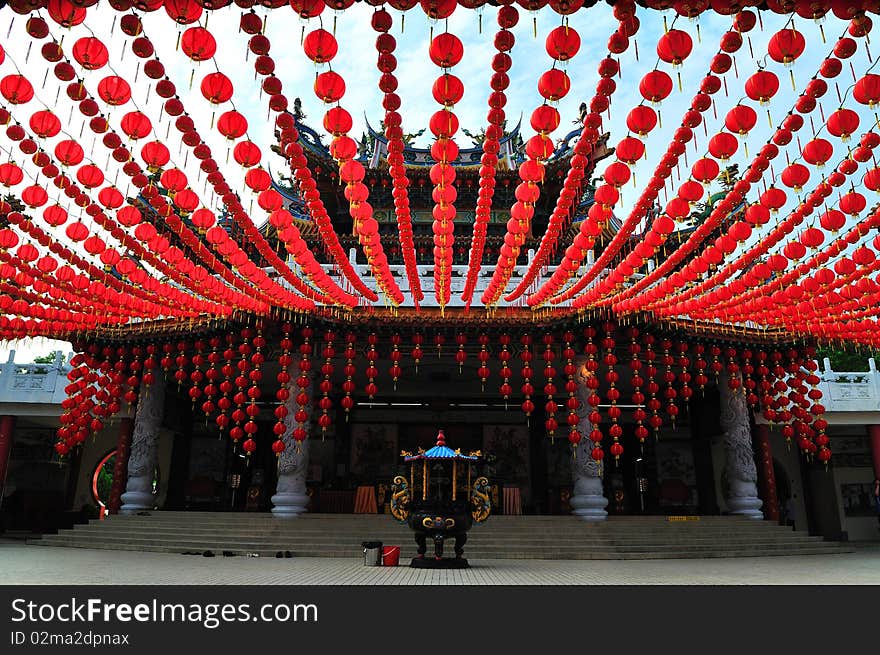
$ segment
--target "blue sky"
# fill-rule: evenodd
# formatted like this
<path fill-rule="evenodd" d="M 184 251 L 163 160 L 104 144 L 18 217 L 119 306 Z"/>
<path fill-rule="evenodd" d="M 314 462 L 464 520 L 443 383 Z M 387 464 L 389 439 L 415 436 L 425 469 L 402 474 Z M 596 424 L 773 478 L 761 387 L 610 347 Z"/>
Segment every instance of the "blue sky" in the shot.
<path fill-rule="evenodd" d="M 364 131 L 366 117 L 377 127 L 383 115 L 376 65 L 375 34 L 368 22 L 373 7 L 360 3 L 337 15 L 326 9 L 321 17 L 304 22 L 287 9 L 256 11 L 269 16 L 266 33 L 272 44 L 271 53 L 288 98 L 301 97 L 310 124 L 319 129 L 324 107 L 311 90 L 317 68 L 302 53 L 300 34 L 320 26 L 335 30 L 340 48 L 332 67 L 346 79 L 347 91 L 341 103 L 355 117 L 354 138 Z M 689 32 L 695 48 L 680 70 L 684 90 L 676 89 L 660 108 L 663 123 L 646 138 L 647 156 L 634 167 L 638 187 L 624 186 L 616 214 L 626 216 L 673 134 L 732 19 L 709 12 L 696 21 L 639 8 L 641 27 L 634 44 L 620 57 L 621 73 L 612 102 L 612 118 L 605 123 L 611 146 L 627 134 L 624 122 L 627 111 L 642 101 L 637 85 L 643 74 L 658 64 L 655 47 L 663 31 L 663 14 L 669 25 Z M 419 131 L 438 107 L 431 94 L 431 85 L 440 72 L 427 56 L 430 33 L 445 30 L 445 21 L 431 23 L 418 8 L 406 13 L 405 28 L 401 34 L 401 12 L 392 11 L 404 131 Z M 244 61 L 248 36 L 237 31 L 241 9 L 231 6 L 211 13 L 208 26 L 219 42 L 216 64 L 235 84 L 234 106 L 249 118 L 249 137 L 263 148 L 264 160 L 279 170 L 282 161 L 267 150 L 273 140 L 271 121 L 267 121 L 266 99 L 253 72 L 253 53 Z M 143 16 L 145 28 L 200 133 L 209 143 L 229 182 L 242 189 L 243 172 L 233 160 L 225 164 L 227 145 L 211 124 L 212 109 L 198 91 L 200 78 L 214 69 L 211 61 L 193 65 L 176 47 L 179 29 L 161 11 Z M 476 12 L 458 8 L 448 20 L 448 29 L 463 39 L 465 59 L 452 70 L 465 84 L 465 96 L 455 109 L 462 126 L 474 132 L 485 126 L 497 8 L 483 7 L 481 32 Z M 537 92 L 537 78 L 553 64 L 544 47 L 545 35 L 562 21 L 548 8 L 534 14 L 520 9 L 520 22 L 513 30 L 516 37 L 506 111 L 511 126 L 522 116 L 524 139 L 534 134 L 528 124 L 531 111 L 543 101 Z M 573 129 L 579 103 L 591 100 L 597 79 L 597 63 L 607 54 L 606 41 L 618 24 L 606 2 L 569 17 L 569 25 L 581 34 L 581 52 L 565 66 L 572 80 L 572 91 L 558 105 L 563 121 L 554 139 Z M 709 135 L 722 124 L 727 110 L 742 99 L 758 110 L 758 124 L 747 140 L 752 157 L 771 133 L 765 110 L 744 97 L 743 85 L 759 59 L 764 63 L 768 38 L 787 23 L 788 17 L 762 12 L 763 26 L 749 32 L 754 58 L 747 42 L 735 56 L 738 78 L 732 70 L 725 75 L 728 92 L 715 94 L 717 122 L 709 110 Z M 52 107 L 60 84 L 51 74 L 41 89 L 45 65 L 36 42 L 27 56 L 30 39 L 24 36 L 26 17 L 15 16 L 7 38 L 5 22 L 0 42 L 9 55 L 0 68 L 3 75 L 15 72 L 15 64 L 35 82 L 38 99 L 15 110 L 15 117 L 23 124 L 41 101 Z M 89 29 L 108 43 L 112 69 L 132 80 L 137 62 L 118 26 L 118 14 L 101 3 L 89 11 L 85 24 L 69 30 L 50 25 L 57 38 L 63 33 L 66 52 L 75 39 L 89 34 Z M 793 68 L 799 92 L 847 25 L 830 15 L 823 23 L 797 18 L 794 25 L 807 37 L 808 49 Z M 134 88 L 134 102 L 124 110 L 141 109 L 152 118 L 157 133 L 164 141 L 170 118 L 160 115 L 160 98 L 148 91 L 142 71 Z M 788 69 L 767 59 L 766 64 L 780 77 L 780 91 L 769 107 L 774 126 L 781 122 L 797 95 L 790 85 Z M 172 161 L 187 173 L 207 206 L 217 209 L 219 201 L 207 194 L 194 158 L 172 146 Z M 57 110 L 70 136 L 79 137 L 83 119 L 76 110 L 69 121 L 71 103 L 62 92 Z M 704 153 L 707 141 L 700 127 L 686 154 L 689 164 Z M 859 50 L 851 61 L 858 77 L 870 66 L 864 39 L 859 40 Z M 102 145 L 93 146 L 87 126 L 81 142 L 101 166 L 107 159 Z M 835 80 L 829 80 L 829 92 L 820 102 L 826 116 L 838 107 Z M 83 74 L 86 85 L 93 93 L 99 80 L 112 72 L 107 68 Z M 868 129 L 875 118 L 867 109 L 850 101 L 847 105 L 858 110 L 863 119 L 859 134 Z M 842 95 L 853 82 L 847 61 L 837 81 Z M 824 134 L 835 145 L 834 163 L 846 155 L 846 144 Z M 52 350 L 52 344 L 42 343 L 16 347 L 21 352 Z M 743 169 L 748 161 L 742 146 L 733 161 Z M 12 143 L 0 137 L 0 159 L 5 159 Z M 77 209 L 53 187 L 61 202 L 75 217 Z M 804 144 L 812 135 L 809 119 L 799 136 Z M 254 203 L 253 219 L 261 224 L 267 216 Z M 793 161 L 797 156 L 797 141 L 786 149 Z M 822 125 L 818 108 L 812 115 L 817 131 Z M 23 165 L 22 154 L 12 147 L 12 159 Z M 460 133 L 458 145 L 468 147 L 471 141 Z M 122 112 L 116 112 L 110 120 L 118 128 Z M 176 131 L 171 126 L 169 144 L 177 144 Z M 869 209 L 877 199 L 873 192 L 867 191 Z M 427 130 L 418 144 L 431 144 Z M 780 174 L 784 153 L 773 167 Z M 771 230 L 774 220 L 752 238 Z M 812 185 L 822 171 L 812 170 Z M 677 77 L 668 64 L 658 66 Z M 788 211 L 797 201 L 791 192 Z M 828 41 L 822 44 L 820 24 Z M 245 206 L 252 199 L 245 189 Z M 864 166 L 853 182 L 858 185 Z"/>

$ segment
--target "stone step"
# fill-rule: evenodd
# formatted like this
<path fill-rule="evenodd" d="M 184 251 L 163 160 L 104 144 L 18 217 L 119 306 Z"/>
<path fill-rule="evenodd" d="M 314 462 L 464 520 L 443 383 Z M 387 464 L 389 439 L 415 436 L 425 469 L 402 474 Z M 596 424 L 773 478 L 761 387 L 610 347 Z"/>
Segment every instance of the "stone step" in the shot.
<path fill-rule="evenodd" d="M 563 551 L 521 552 L 515 553 L 508 550 L 466 550 L 466 556 L 472 560 L 513 559 L 575 559 L 579 560 L 652 559 L 693 559 L 728 557 L 742 557 L 845 554 L 853 550 L 833 544 L 814 546 L 799 546 L 784 550 L 756 548 L 730 548 L 723 550 L 715 548 L 691 549 L 654 549 L 648 552 L 615 550 L 611 551 Z M 110 549 L 114 550 L 143 551 L 167 553 L 182 553 L 180 549 L 165 545 L 147 546 L 140 544 L 122 544 Z M 354 554 L 349 551 L 321 551 L 317 552 L 301 551 L 292 552 L 294 557 L 323 557 L 350 558 L 356 561 L 362 557 L 360 553 Z M 264 548 L 241 550 L 229 549 L 238 556 L 244 556 L 248 553 L 257 553 L 262 557 L 274 557 L 276 552 L 288 548 Z M 47 547 L 58 546 L 80 548 L 92 548 L 92 546 L 76 542 L 67 544 L 44 543 L 40 544 Z M 404 551 L 401 556 L 403 563 L 415 555 L 414 551 Z M 213 549 L 217 557 L 221 557 L 222 549 Z"/>
<path fill-rule="evenodd" d="M 184 538 L 193 539 L 207 539 L 221 541 L 239 536 L 245 536 L 250 539 L 270 540 L 282 540 L 294 543 L 306 543 L 316 540 L 329 540 L 353 543 L 376 540 L 386 542 L 412 540 L 412 532 L 400 530 L 390 531 L 374 531 L 367 533 L 340 533 L 256 532 L 232 533 L 217 531 L 207 531 L 117 530 L 84 529 L 60 531 L 57 536 L 74 536 L 78 538 L 99 540 L 110 538 L 151 538 L 171 540 Z M 798 533 L 769 531 L 754 535 L 734 535 L 722 537 L 697 533 L 690 535 L 669 534 L 665 535 L 648 535 L 627 533 L 603 535 L 571 535 L 536 532 L 504 535 L 484 533 L 472 530 L 468 533 L 471 542 L 492 541 L 508 544 L 546 544 L 551 543 L 577 544 L 604 542 L 619 544 L 626 543 L 687 543 L 696 541 L 708 543 L 748 543 L 757 539 L 770 542 L 788 542 L 793 538 L 820 539 L 806 535 L 794 537 Z"/>
<path fill-rule="evenodd" d="M 359 534 L 365 532 L 389 532 L 408 529 L 404 524 L 396 523 L 356 526 L 347 525 L 325 526 L 294 522 L 270 523 L 248 526 L 223 526 L 205 525 L 197 523 L 184 526 L 146 523 L 129 524 L 112 521 L 97 522 L 75 527 L 80 532 L 109 531 L 119 531 L 161 533 L 191 533 L 195 532 L 226 533 L 233 531 L 244 531 L 263 534 Z M 760 524 L 738 528 L 733 527 L 681 528 L 675 527 L 661 528 L 605 526 L 599 523 L 554 528 L 550 526 L 528 526 L 510 527 L 487 525 L 474 525 L 471 532 L 500 536 L 541 533 L 574 536 L 629 534 L 635 533 L 647 535 L 688 534 L 709 534 L 721 537 L 740 535 L 775 533 L 783 534 L 792 532 L 790 528 L 783 526 Z"/>
<path fill-rule="evenodd" d="M 664 517 L 613 517 L 602 523 L 587 523 L 575 517 L 494 516 L 487 523 L 473 526 L 465 549 L 467 556 L 479 559 L 644 559 L 660 557 L 704 557 L 848 552 L 852 549 L 770 523 L 735 517 L 707 517 L 698 521 L 669 521 Z M 115 516 L 30 542 L 45 546 L 154 551 L 172 553 L 214 551 L 218 556 L 225 550 L 241 555 L 251 552 L 273 557 L 277 551 L 290 551 L 297 556 L 362 558 L 361 542 L 374 540 L 401 546 L 403 559 L 412 557 L 416 549 L 411 530 L 386 515 L 306 515 L 294 520 L 282 520 L 269 514 L 157 512 L 147 516 Z M 452 551 L 453 543 L 447 543 L 447 553 Z"/>
<path fill-rule="evenodd" d="M 115 535 L 98 536 L 54 535 L 43 538 L 46 542 L 57 543 L 83 542 L 96 546 L 135 543 L 145 545 L 172 544 L 183 550 L 197 549 L 246 550 L 264 547 L 280 549 L 305 549 L 318 552 L 333 550 L 351 550 L 360 551 L 360 542 L 341 542 L 337 540 L 323 539 L 316 540 L 256 539 L 240 536 L 233 538 L 205 538 L 183 537 L 173 540 L 144 537 L 135 538 Z M 783 548 L 801 545 L 812 545 L 823 542 L 818 538 L 807 537 L 801 540 L 782 541 L 760 540 L 743 540 L 721 544 L 711 540 L 654 543 L 635 540 L 617 542 L 605 541 L 567 543 L 548 541 L 482 542 L 468 539 L 467 549 L 543 550 L 621 549 L 626 550 L 647 550 L 660 548 L 725 547 L 752 545 L 757 548 Z M 382 540 L 384 544 L 415 548 L 414 542 L 395 539 Z"/>
<path fill-rule="evenodd" d="M 152 539 L 146 538 L 136 539 L 107 537 L 104 541 L 64 537 L 45 538 L 45 543 L 53 544 L 77 542 L 94 546 L 133 544 L 148 546 L 153 545 L 168 545 L 183 550 L 199 549 L 248 550 L 264 548 L 308 550 L 314 552 L 348 551 L 361 552 L 361 544 L 334 541 L 294 542 L 283 540 L 260 540 L 238 539 L 223 540 L 205 539 L 183 539 L 173 542 L 161 539 Z M 604 543 L 582 544 L 544 544 L 537 548 L 529 549 L 538 551 L 550 549 L 559 551 L 596 550 L 638 550 L 679 548 L 683 549 L 719 547 L 717 543 L 674 543 L 652 544 L 635 542 L 620 544 Z M 817 541 L 791 542 L 774 542 L 754 541 L 746 543 L 725 544 L 723 547 L 745 545 L 769 549 L 782 549 L 801 546 L 822 544 L 837 545 L 830 542 Z M 490 544 L 468 541 L 466 548 L 470 551 L 497 550 L 514 551 L 527 548 L 528 544 Z M 413 542 L 403 543 L 390 541 L 387 545 L 398 545 L 407 550 L 415 550 L 416 546 Z"/>

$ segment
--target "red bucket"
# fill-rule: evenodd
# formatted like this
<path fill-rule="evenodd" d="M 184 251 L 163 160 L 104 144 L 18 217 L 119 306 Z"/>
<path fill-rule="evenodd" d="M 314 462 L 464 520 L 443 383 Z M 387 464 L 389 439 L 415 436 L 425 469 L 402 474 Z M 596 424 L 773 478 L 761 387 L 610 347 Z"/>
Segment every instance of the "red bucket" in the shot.
<path fill-rule="evenodd" d="M 399 562 L 400 550 L 400 546 L 384 546 L 382 554 L 382 566 L 398 566 Z"/>

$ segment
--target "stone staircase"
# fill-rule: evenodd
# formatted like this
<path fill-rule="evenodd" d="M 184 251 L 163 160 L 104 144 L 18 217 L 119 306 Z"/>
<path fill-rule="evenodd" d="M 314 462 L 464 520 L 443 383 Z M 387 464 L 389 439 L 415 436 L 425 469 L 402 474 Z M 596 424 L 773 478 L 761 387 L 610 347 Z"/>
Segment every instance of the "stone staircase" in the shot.
<path fill-rule="evenodd" d="M 474 560 L 487 559 L 641 559 L 729 557 L 852 553 L 849 545 L 831 542 L 767 522 L 727 516 L 707 516 L 692 520 L 669 520 L 665 517 L 611 517 L 603 523 L 588 523 L 571 516 L 495 516 L 471 529 L 464 556 Z M 384 515 L 308 514 L 296 519 L 282 519 L 266 514 L 187 512 L 155 512 L 144 516 L 115 516 L 28 541 L 33 545 L 47 546 L 179 553 L 212 550 L 216 556 L 227 550 L 239 555 L 258 552 L 261 557 L 274 557 L 278 551 L 291 551 L 295 557 L 362 557 L 362 541 L 377 541 L 402 547 L 401 564 L 416 554 L 411 529 Z M 451 542 L 446 555 L 453 555 Z"/>

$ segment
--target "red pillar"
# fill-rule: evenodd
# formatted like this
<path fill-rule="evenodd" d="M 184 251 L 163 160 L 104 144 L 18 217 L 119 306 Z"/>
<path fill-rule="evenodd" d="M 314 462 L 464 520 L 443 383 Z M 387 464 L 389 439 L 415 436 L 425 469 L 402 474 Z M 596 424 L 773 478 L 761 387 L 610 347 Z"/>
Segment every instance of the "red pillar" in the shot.
<path fill-rule="evenodd" d="M 121 496 L 124 492 L 127 480 L 127 465 L 130 453 L 131 440 L 134 423 L 133 418 L 123 417 L 120 422 L 119 434 L 114 465 L 113 477 L 108 504 L 108 510 L 110 514 L 117 514 L 121 505 Z"/>
<path fill-rule="evenodd" d="M 766 520 L 779 521 L 778 502 L 772 452 L 770 442 L 770 433 L 767 425 L 756 424 L 753 429 L 753 439 L 759 464 L 758 469 L 760 496 L 763 501 L 762 510 Z"/>
<path fill-rule="evenodd" d="M 875 477 L 880 477 L 880 425 L 867 425 L 866 427 L 870 442 L 872 455 L 874 473 Z"/>
<path fill-rule="evenodd" d="M 6 475 L 12 447 L 14 429 L 17 418 L 13 415 L 2 415 L 0 418 L 0 489 L 5 488 Z"/>

